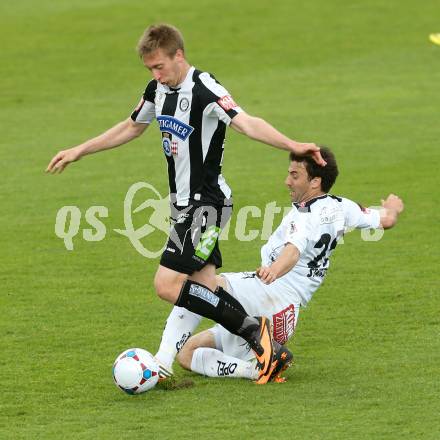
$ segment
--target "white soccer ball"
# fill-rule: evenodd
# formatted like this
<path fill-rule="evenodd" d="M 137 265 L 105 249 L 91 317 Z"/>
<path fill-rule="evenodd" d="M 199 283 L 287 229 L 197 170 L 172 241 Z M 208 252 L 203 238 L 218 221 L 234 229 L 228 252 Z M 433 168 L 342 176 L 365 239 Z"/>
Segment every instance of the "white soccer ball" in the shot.
<path fill-rule="evenodd" d="M 159 377 L 159 366 L 153 355 L 144 349 L 136 348 L 132 348 L 123 352 L 117 357 L 113 366 L 113 376 L 115 384 L 123 391 L 129 394 L 137 394 L 145 392 L 151 389 L 157 384 Z"/>

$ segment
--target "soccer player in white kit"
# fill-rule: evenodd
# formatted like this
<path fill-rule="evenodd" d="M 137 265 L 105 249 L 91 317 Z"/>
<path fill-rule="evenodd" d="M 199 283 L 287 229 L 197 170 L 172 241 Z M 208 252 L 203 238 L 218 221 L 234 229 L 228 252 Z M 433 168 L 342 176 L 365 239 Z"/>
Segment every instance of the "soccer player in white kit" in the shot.
<path fill-rule="evenodd" d="M 349 199 L 328 194 L 338 175 L 338 170 L 334 154 L 327 148 L 321 148 L 322 156 L 328 165 L 320 167 L 310 158 L 290 154 L 290 163 L 285 183 L 289 189 L 293 204 L 292 208 L 261 250 L 261 267 L 254 272 L 224 273 L 217 277 L 218 284 L 238 300 L 237 307 L 241 305 L 250 316 L 262 315 L 272 320 L 274 340 L 284 345 L 294 333 L 300 308 L 306 306 L 313 294 L 323 281 L 330 264 L 330 257 L 339 240 L 347 231 L 355 228 L 386 229 L 393 227 L 403 209 L 403 203 L 400 198 L 392 194 L 382 201 L 382 209 L 366 209 Z M 157 357 L 164 372 L 172 373 L 172 363 L 176 355 L 180 364 L 185 368 L 209 377 L 240 377 L 256 380 L 258 374 L 254 353 L 242 338 L 231 333 L 218 324 L 209 329 L 189 338 L 200 320 L 199 316 L 185 310 L 175 307 L 171 313 L 166 325 Z M 275 381 L 283 381 L 279 374 Z"/>

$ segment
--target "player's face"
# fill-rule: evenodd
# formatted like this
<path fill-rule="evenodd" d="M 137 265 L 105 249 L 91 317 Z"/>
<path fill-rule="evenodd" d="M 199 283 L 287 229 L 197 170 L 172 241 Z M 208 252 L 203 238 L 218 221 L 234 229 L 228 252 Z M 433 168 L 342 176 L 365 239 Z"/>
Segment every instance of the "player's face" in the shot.
<path fill-rule="evenodd" d="M 304 162 L 291 161 L 288 171 L 288 175 L 285 181 L 286 186 L 289 188 L 292 202 L 299 203 L 308 200 L 313 192 L 313 180 L 309 180 L 309 177 Z"/>
<path fill-rule="evenodd" d="M 170 56 L 162 49 L 158 49 L 151 53 L 143 56 L 143 63 L 151 72 L 154 78 L 159 82 L 170 87 L 174 87 L 184 80 L 184 73 L 183 68 L 185 63 L 185 59 L 181 50 L 179 49 L 174 56 Z"/>

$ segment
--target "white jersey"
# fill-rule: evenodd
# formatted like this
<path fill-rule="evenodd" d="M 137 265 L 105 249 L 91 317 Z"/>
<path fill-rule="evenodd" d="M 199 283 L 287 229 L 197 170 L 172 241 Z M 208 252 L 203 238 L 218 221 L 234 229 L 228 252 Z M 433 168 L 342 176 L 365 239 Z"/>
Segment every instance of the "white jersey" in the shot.
<path fill-rule="evenodd" d="M 300 253 L 299 261 L 289 272 L 272 283 L 268 285 L 261 283 L 264 289 L 270 293 L 289 296 L 303 306 L 307 304 L 314 292 L 321 284 L 329 267 L 329 259 L 338 241 L 347 230 L 355 228 L 378 228 L 380 224 L 380 215 L 378 210 L 371 210 L 362 208 L 351 200 L 326 194 L 301 204 L 294 204 L 291 211 L 287 214 L 280 225 L 261 249 L 262 266 L 270 266 L 278 257 L 287 243 L 291 243 L 297 247 Z"/>

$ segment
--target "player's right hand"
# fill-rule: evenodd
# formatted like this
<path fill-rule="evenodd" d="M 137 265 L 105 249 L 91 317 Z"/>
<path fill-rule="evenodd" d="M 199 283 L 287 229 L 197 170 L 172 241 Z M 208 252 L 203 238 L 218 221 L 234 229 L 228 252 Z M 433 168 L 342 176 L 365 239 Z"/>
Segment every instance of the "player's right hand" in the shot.
<path fill-rule="evenodd" d="M 269 267 L 265 266 L 262 266 L 256 270 L 256 274 L 259 279 L 265 284 L 269 284 L 273 282 L 277 279 L 277 274 L 272 270 L 270 266 Z"/>
<path fill-rule="evenodd" d="M 45 172 L 54 174 L 63 172 L 67 165 L 71 163 L 80 159 L 81 158 L 81 154 L 77 146 L 69 149 L 58 152 L 52 159 L 46 168 Z"/>

